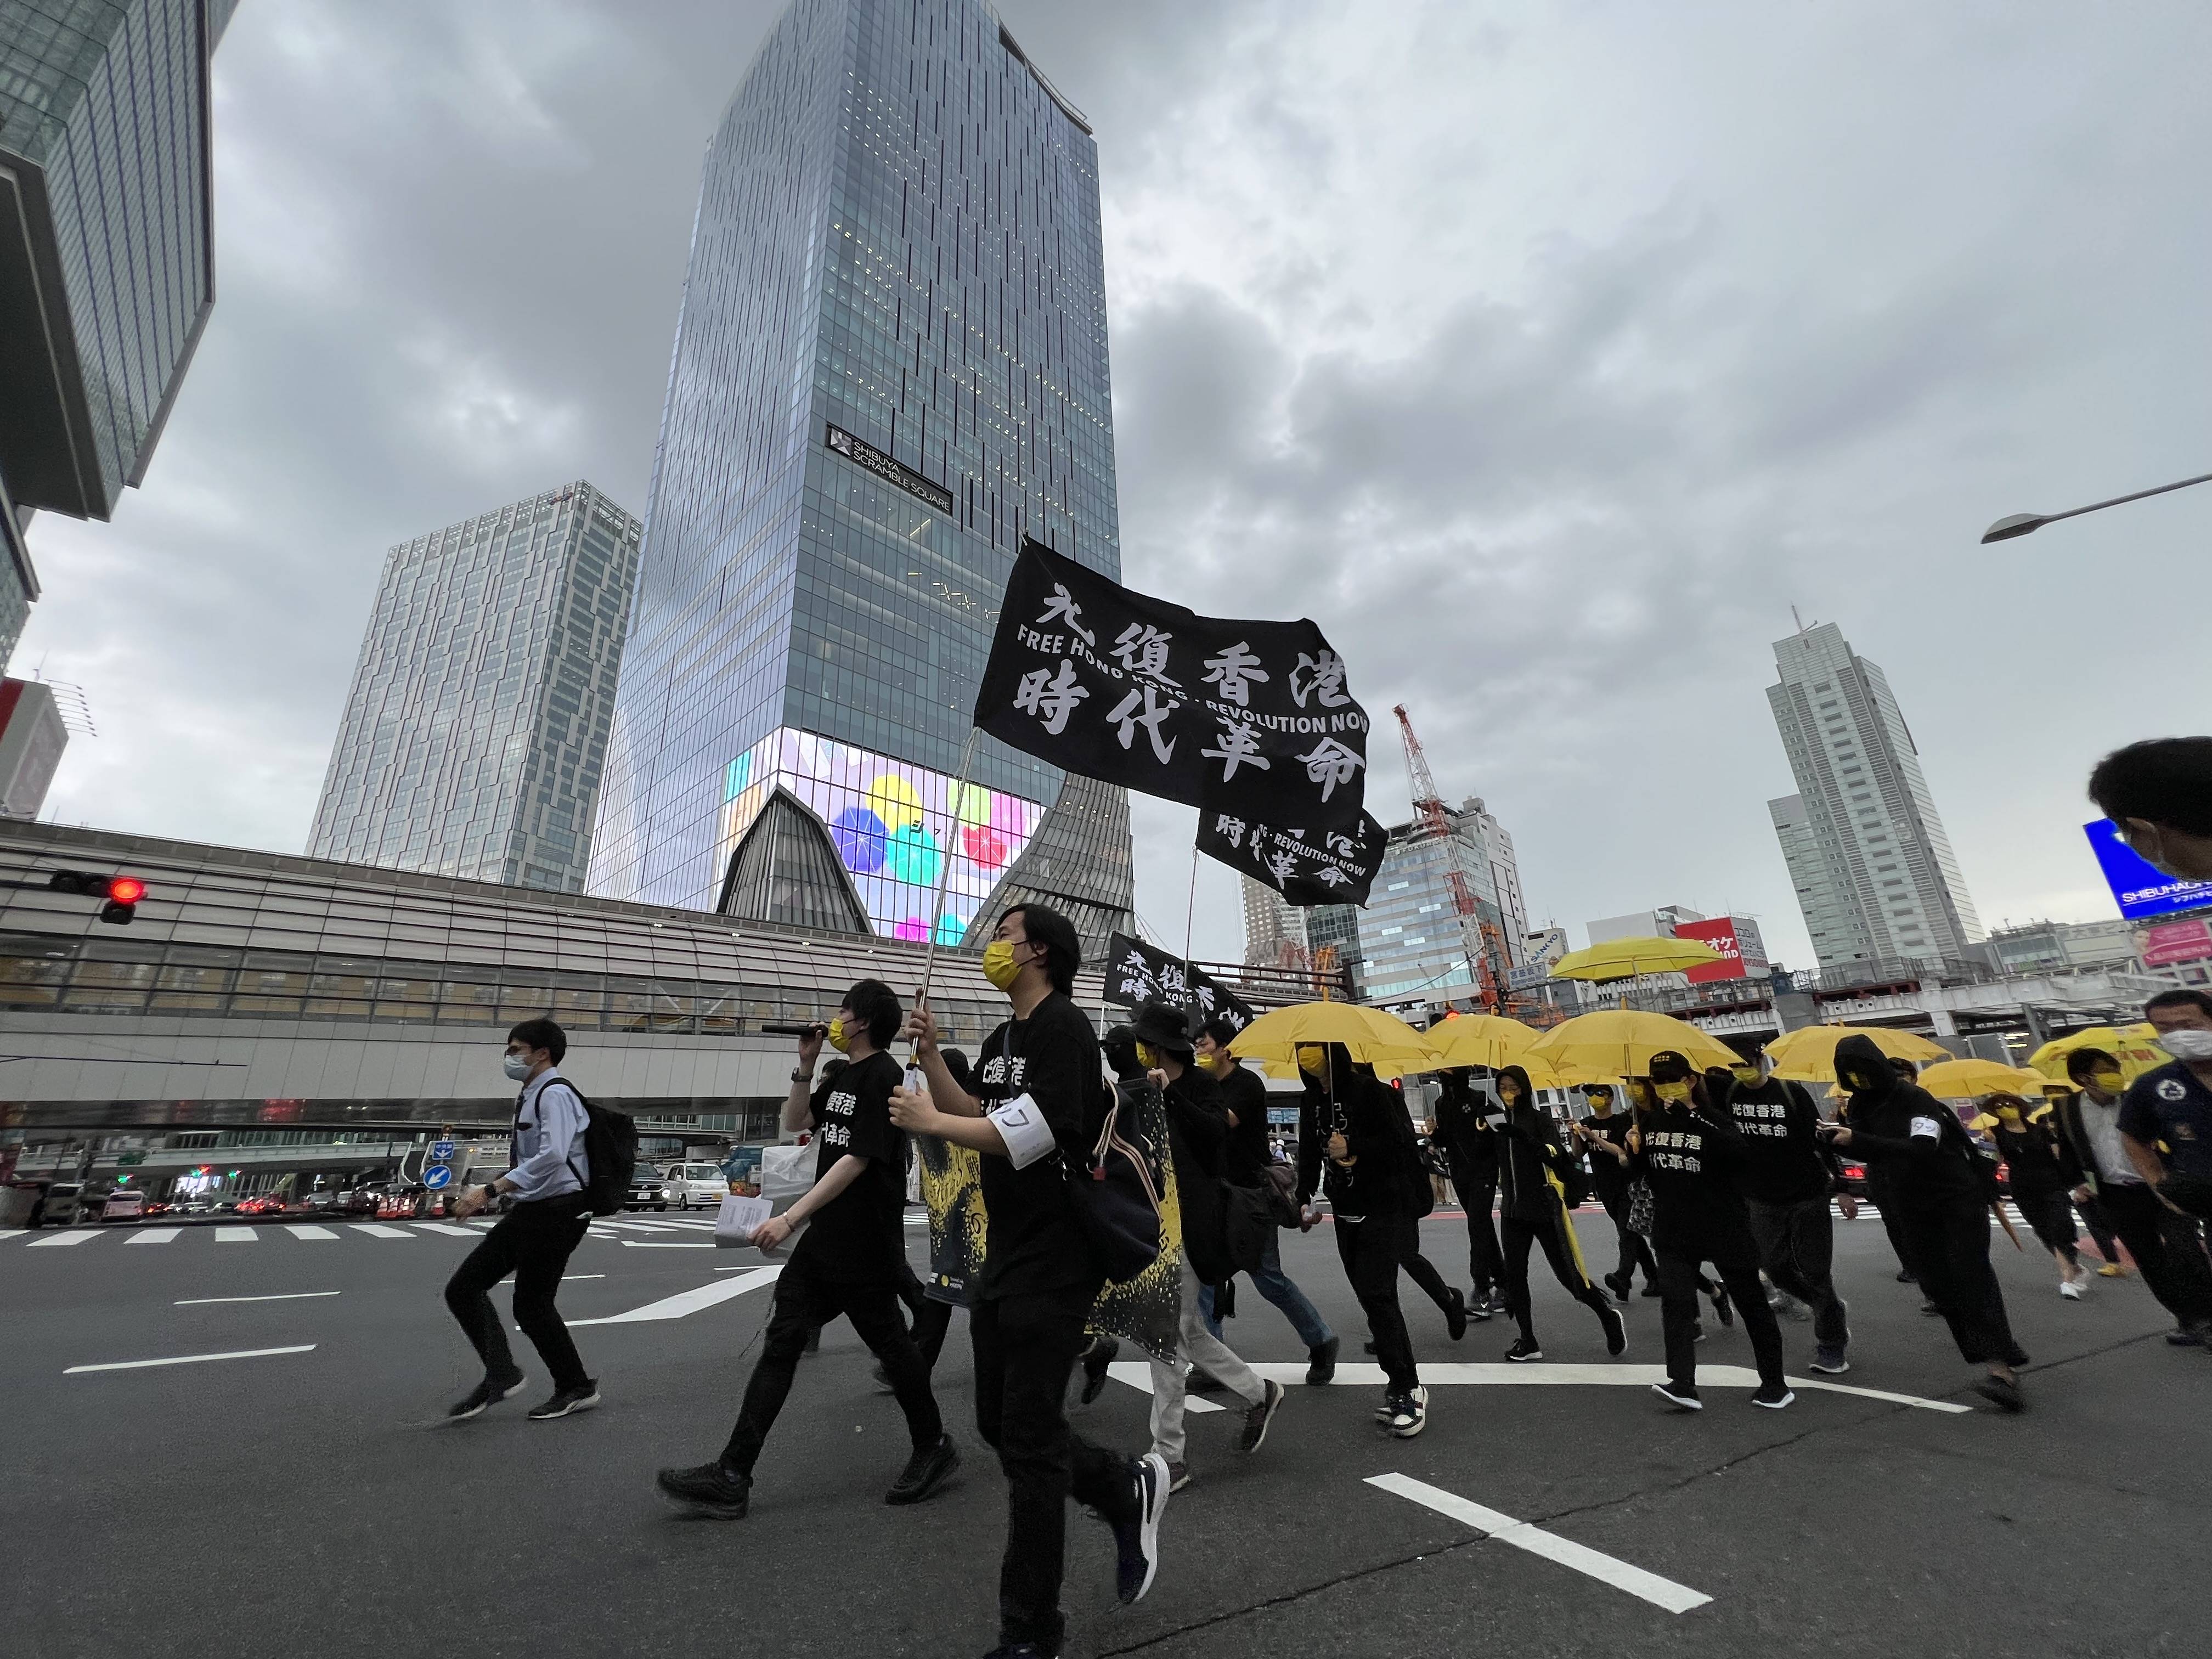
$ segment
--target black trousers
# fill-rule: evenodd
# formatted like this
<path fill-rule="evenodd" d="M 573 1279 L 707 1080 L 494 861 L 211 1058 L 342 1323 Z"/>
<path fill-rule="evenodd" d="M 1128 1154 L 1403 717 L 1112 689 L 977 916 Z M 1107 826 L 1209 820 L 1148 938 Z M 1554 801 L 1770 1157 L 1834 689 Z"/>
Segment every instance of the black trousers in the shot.
<path fill-rule="evenodd" d="M 1599 1195 L 1606 1212 L 1616 1229 L 1620 1263 L 1613 1276 L 1626 1285 L 1632 1283 L 1637 1268 L 1642 1267 L 1647 1285 L 1657 1285 L 1656 1263 L 1648 1240 L 1629 1226 L 1630 1197 L 1625 1190 Z"/>
<path fill-rule="evenodd" d="M 1000 1594 L 1000 1645 L 1032 1642 L 1046 1653 L 1058 1654 L 1062 1633 L 1059 1601 L 1064 1571 L 1066 1504 L 1071 1496 L 1115 1522 L 1133 1516 L 1135 1499 L 1128 1458 L 1088 1443 L 1072 1431 L 1064 1416 L 1064 1396 L 1098 1285 L 976 1300 L 970 1307 L 977 1424 L 981 1437 L 996 1449 L 1009 1484 L 1007 1536 L 1001 1564 Z"/>
<path fill-rule="evenodd" d="M 2212 1262 L 2208 1262 L 2201 1223 L 2167 1208 L 2147 1186 L 2105 1182 L 2097 1189 L 2097 1203 L 2120 1240 L 2134 1257 L 2154 1297 L 2184 1328 L 2194 1329 L 2212 1323 Z"/>
<path fill-rule="evenodd" d="M 2118 1240 L 2099 1200 L 2094 1194 L 2088 1199 L 2072 1201 L 2082 1225 L 2095 1243 L 2098 1251 L 2106 1263 L 2117 1264 L 2119 1261 Z"/>
<path fill-rule="evenodd" d="M 1418 1225 L 1410 1216 L 1383 1212 L 1362 1218 L 1334 1217 L 1332 1222 L 1341 1263 L 1367 1320 L 1376 1357 L 1390 1389 L 1401 1392 L 1417 1386 L 1419 1380 L 1409 1336 L 1398 1297 L 1397 1275 L 1408 1256 L 1418 1256 Z"/>
<path fill-rule="evenodd" d="M 897 1290 L 899 1299 L 905 1304 L 909 1318 L 909 1335 L 927 1368 L 932 1371 L 939 1356 L 949 1329 L 952 1304 L 930 1297 L 910 1266 L 901 1261 L 902 1276 Z"/>
<path fill-rule="evenodd" d="M 929 1369 L 915 1348 L 900 1315 L 896 1285 L 886 1279 L 865 1284 L 828 1280 L 811 1270 L 803 1255 L 787 1263 L 776 1282 L 762 1352 L 750 1376 L 735 1425 L 720 1457 L 724 1466 L 749 1479 L 769 1431 L 787 1400 L 810 1334 L 842 1314 L 883 1365 L 907 1422 L 912 1443 L 916 1450 L 936 1444 L 945 1431 L 930 1387 Z"/>
<path fill-rule="evenodd" d="M 1656 1246 L 1666 1364 L 1670 1382 L 1678 1386 L 1694 1386 L 1700 1262 L 1710 1261 L 1733 1297 L 1752 1345 L 1756 1368 L 1763 1386 L 1784 1387 L 1783 1353 L 1778 1324 L 1760 1285 L 1758 1248 L 1747 1227 L 1716 1224 L 1701 1236 L 1663 1237 Z"/>
<path fill-rule="evenodd" d="M 2033 1231 L 2039 1243 L 2064 1257 L 2069 1264 L 2079 1262 L 2078 1237 L 2070 1197 L 2066 1190 L 2060 1188 L 2040 1191 L 2012 1193 L 2012 1201 Z"/>
<path fill-rule="evenodd" d="M 1503 1283 L 1503 1261 L 1492 1216 L 1496 1193 L 1495 1174 L 1487 1183 L 1454 1184 L 1465 1212 L 1469 1241 L 1469 1262 L 1471 1279 L 1477 1298 L 1486 1297 Z"/>
<path fill-rule="evenodd" d="M 1444 1280 L 1439 1271 L 1420 1251 L 1417 1220 L 1410 1219 L 1405 1232 L 1406 1254 L 1401 1262 L 1407 1274 L 1440 1310 L 1449 1314 L 1455 1304 L 1455 1291 Z"/>
<path fill-rule="evenodd" d="M 1919 1286 L 1946 1319 L 1963 1358 L 1970 1363 L 2022 1364 L 2028 1359 L 2013 1336 L 1999 1285 L 1990 1261 L 1990 1218 L 1987 1208 L 1972 1200 L 1958 1200 L 1918 1210 L 1899 1206 L 1899 1222 Z"/>
<path fill-rule="evenodd" d="M 1601 1321 L 1608 1310 L 1604 1292 L 1596 1288 L 1579 1264 L 1574 1243 L 1567 1231 L 1572 1224 L 1563 1207 L 1554 1201 L 1548 1220 L 1525 1219 L 1510 1215 L 1502 1218 L 1500 1230 L 1505 1295 L 1509 1311 L 1516 1322 L 1521 1337 L 1534 1343 L 1528 1268 L 1530 1244 L 1540 1246 L 1556 1279 L 1576 1299 L 1600 1313 Z"/>
<path fill-rule="evenodd" d="M 1867 1186 L 1866 1201 L 1874 1205 L 1901 1271 L 1917 1279 L 1917 1270 L 1909 1256 L 1909 1246 L 1900 1218 L 1901 1206 L 1887 1182 L 1879 1182 L 1869 1177 Z"/>
<path fill-rule="evenodd" d="M 501 1320 L 489 1301 L 489 1290 L 511 1273 L 514 1275 L 514 1320 L 540 1355 L 557 1390 L 586 1388 L 591 1382 L 555 1302 L 568 1261 L 588 1227 L 586 1200 L 580 1192 L 541 1200 L 517 1202 L 468 1255 L 449 1279 L 445 1290 L 446 1303 L 481 1358 L 488 1379 L 507 1381 L 518 1374 Z"/>
<path fill-rule="evenodd" d="M 1787 1203 L 1771 1204 L 1755 1200 L 1747 1200 L 1749 1226 L 1762 1267 L 1778 1289 L 1807 1304 L 1813 1312 L 1816 1342 L 1824 1346 L 1846 1347 L 1849 1341 L 1847 1310 L 1832 1282 L 1833 1227 L 1829 1196 L 1824 1194 Z M 1745 1300 L 1731 1283 L 1729 1288 L 1740 1307 Z M 1765 1299 L 1762 1294 L 1756 1298 L 1764 1306 Z"/>

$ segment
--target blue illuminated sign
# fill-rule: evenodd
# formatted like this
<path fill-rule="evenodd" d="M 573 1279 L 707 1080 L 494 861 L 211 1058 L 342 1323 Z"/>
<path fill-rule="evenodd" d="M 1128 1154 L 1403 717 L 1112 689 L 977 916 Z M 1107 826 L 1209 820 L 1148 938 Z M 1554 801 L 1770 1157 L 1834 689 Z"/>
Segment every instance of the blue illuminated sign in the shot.
<path fill-rule="evenodd" d="M 2126 845 L 2110 819 L 2100 819 L 2084 825 L 2085 832 L 2122 915 L 2131 920 L 2212 907 L 2212 883 L 2179 879 L 2160 872 Z"/>

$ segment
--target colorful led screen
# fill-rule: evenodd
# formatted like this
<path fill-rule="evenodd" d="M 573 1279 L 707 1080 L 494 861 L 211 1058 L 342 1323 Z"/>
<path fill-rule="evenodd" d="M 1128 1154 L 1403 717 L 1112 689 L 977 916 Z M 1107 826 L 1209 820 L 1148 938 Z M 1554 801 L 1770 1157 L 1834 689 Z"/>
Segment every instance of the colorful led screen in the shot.
<path fill-rule="evenodd" d="M 960 787 L 946 775 L 792 729 L 781 727 L 728 764 L 714 868 L 726 870 L 730 856 L 775 788 L 781 786 L 821 817 L 878 933 L 915 941 L 926 939 L 940 878 L 945 883 L 939 943 L 956 945 L 1008 868 L 1026 848 L 1045 810 L 1028 799 L 971 784 Z"/>

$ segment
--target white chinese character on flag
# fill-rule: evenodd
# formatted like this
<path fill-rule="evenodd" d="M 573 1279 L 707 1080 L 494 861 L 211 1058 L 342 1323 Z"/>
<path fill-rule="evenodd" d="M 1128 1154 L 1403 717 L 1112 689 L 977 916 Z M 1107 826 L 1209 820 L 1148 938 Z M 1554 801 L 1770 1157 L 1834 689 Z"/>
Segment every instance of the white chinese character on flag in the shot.
<path fill-rule="evenodd" d="M 1036 715 L 1049 734 L 1059 735 L 1064 732 L 1069 714 L 1077 703 L 1091 696 L 1088 690 L 1077 682 L 1071 660 L 1062 659 L 1056 679 L 1048 670 L 1036 670 L 1020 677 L 1015 698 L 1016 709 Z"/>
<path fill-rule="evenodd" d="M 1161 702 L 1154 688 L 1149 684 L 1132 690 L 1107 717 L 1109 722 L 1118 723 L 1120 744 L 1126 749 L 1132 749 L 1135 726 L 1145 726 L 1156 758 L 1164 764 L 1170 761 L 1176 739 L 1163 739 L 1159 726 L 1180 706 L 1173 702 Z"/>
<path fill-rule="evenodd" d="M 1309 779 L 1322 785 L 1322 798 L 1325 801 L 1330 799 L 1335 787 L 1348 781 L 1364 763 L 1363 757 L 1333 738 L 1323 738 L 1311 752 L 1297 757 L 1305 764 Z"/>
<path fill-rule="evenodd" d="M 1271 676 L 1258 665 L 1261 659 L 1249 650 L 1248 642 L 1240 641 L 1215 656 L 1206 659 L 1205 682 L 1219 685 L 1223 697 L 1241 706 L 1249 706 L 1249 682 L 1267 683 Z"/>
<path fill-rule="evenodd" d="M 1201 749 L 1201 756 L 1224 760 L 1223 783 L 1231 781 L 1240 764 L 1260 769 L 1271 769 L 1271 762 L 1259 752 L 1259 742 L 1255 729 L 1249 720 L 1231 719 L 1223 720 L 1218 746 Z"/>
<path fill-rule="evenodd" d="M 1218 815 L 1217 819 L 1217 832 L 1234 848 L 1242 848 L 1243 833 L 1246 827 L 1243 820 L 1226 815 Z"/>
<path fill-rule="evenodd" d="M 1352 702 L 1344 689 L 1345 665 L 1334 652 L 1324 649 L 1317 658 L 1300 652 L 1297 666 L 1292 670 L 1287 684 L 1299 708 L 1305 708 L 1309 695 L 1314 696 L 1322 708 L 1344 707 Z"/>
<path fill-rule="evenodd" d="M 1179 684 L 1166 674 L 1169 647 L 1172 636 L 1149 624 L 1132 623 L 1118 635 L 1112 653 L 1130 673 L 1152 679 L 1163 685 L 1180 690 Z"/>
<path fill-rule="evenodd" d="M 1075 602 L 1066 584 L 1055 582 L 1054 586 L 1054 597 L 1048 601 L 1044 612 L 1036 621 L 1039 627 L 1051 623 L 1057 618 L 1064 618 L 1069 629 L 1088 644 L 1095 646 L 1097 635 L 1082 625 L 1080 620 L 1081 607 Z"/>

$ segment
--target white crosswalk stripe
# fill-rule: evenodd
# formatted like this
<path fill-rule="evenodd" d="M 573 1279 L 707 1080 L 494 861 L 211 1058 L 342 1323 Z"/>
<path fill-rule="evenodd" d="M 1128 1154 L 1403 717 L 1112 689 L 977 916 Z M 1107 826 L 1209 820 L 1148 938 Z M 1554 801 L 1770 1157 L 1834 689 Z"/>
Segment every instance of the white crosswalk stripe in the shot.
<path fill-rule="evenodd" d="M 258 1234 L 257 1229 L 248 1226 L 222 1226 L 215 1229 L 216 1243 L 258 1242 Z"/>
<path fill-rule="evenodd" d="M 413 1224 L 420 1231 L 428 1231 L 472 1238 L 477 1236 L 472 1229 L 444 1222 L 428 1221 Z"/>
<path fill-rule="evenodd" d="M 374 1223 L 350 1224 L 352 1231 L 378 1238 L 412 1239 L 416 1235 L 398 1227 Z"/>
<path fill-rule="evenodd" d="M 183 1230 L 177 1227 L 165 1227 L 144 1230 L 135 1233 L 125 1241 L 130 1244 L 167 1243 L 176 1238 Z"/>
<path fill-rule="evenodd" d="M 327 1227 L 313 1224 L 288 1224 L 285 1230 L 299 1238 L 313 1240 L 336 1240 L 341 1236 Z"/>
<path fill-rule="evenodd" d="M 30 1247 L 52 1247 L 82 1244 L 98 1235 L 91 1229 L 77 1229 L 48 1237 L 35 1238 L 30 1241 Z"/>

